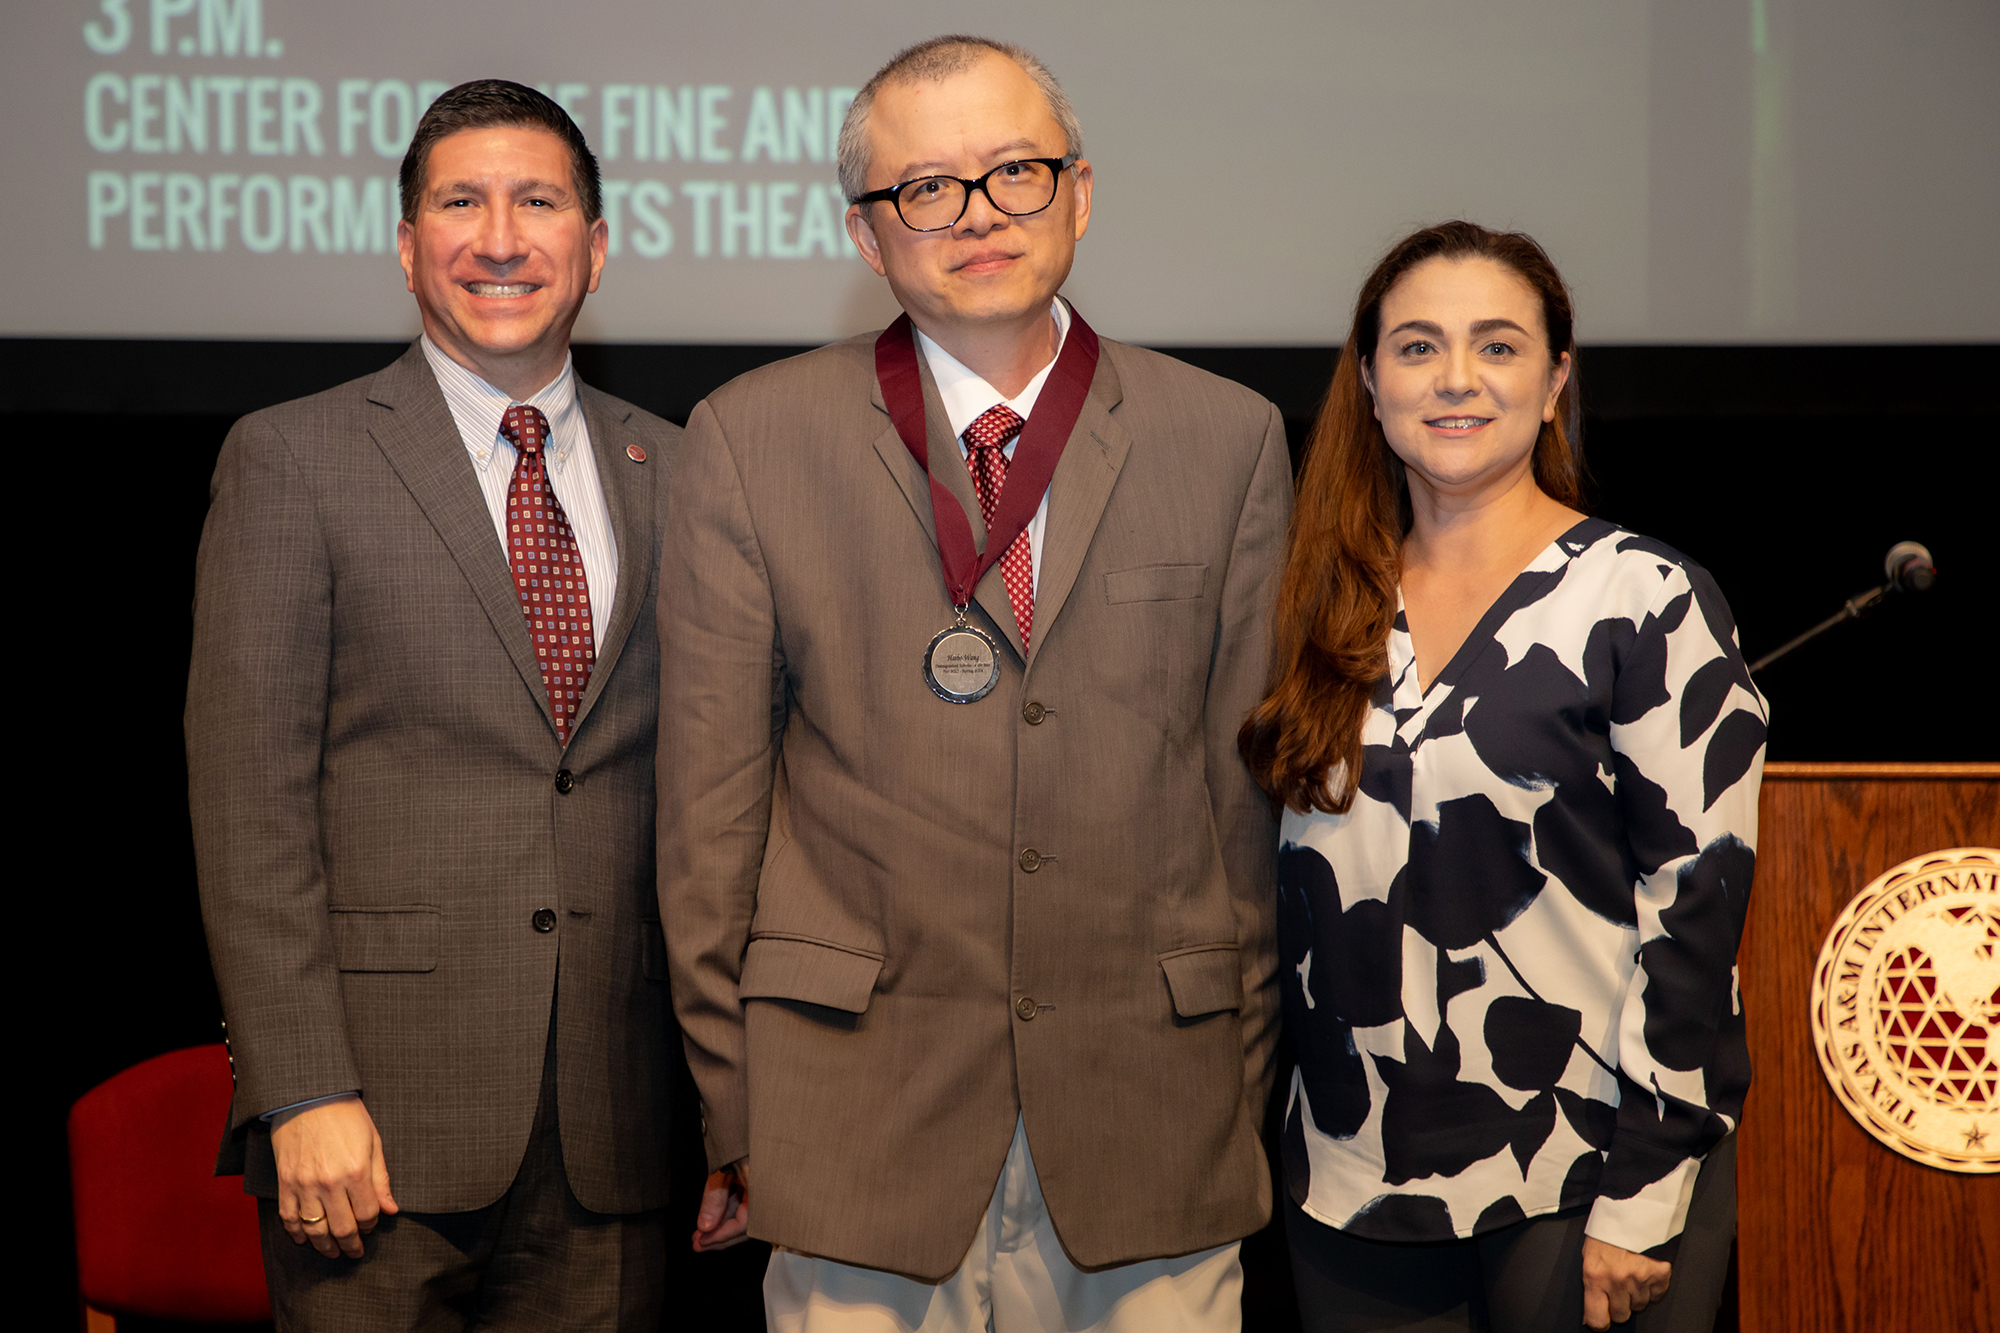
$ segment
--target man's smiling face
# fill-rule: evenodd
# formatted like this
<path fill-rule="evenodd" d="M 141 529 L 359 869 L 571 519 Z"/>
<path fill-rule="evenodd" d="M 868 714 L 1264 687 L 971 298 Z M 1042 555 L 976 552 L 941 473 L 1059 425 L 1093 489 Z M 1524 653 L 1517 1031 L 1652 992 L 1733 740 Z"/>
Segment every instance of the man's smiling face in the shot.
<path fill-rule="evenodd" d="M 399 251 L 410 291 L 417 297 L 426 333 L 448 354 L 502 388 L 512 376 L 506 368 L 539 368 L 552 357 L 557 370 L 585 295 L 596 290 L 606 251 L 608 228 L 603 219 L 588 221 L 575 186 L 569 149 L 557 135 L 535 127 L 502 126 L 462 130 L 442 138 L 430 149 L 415 221 L 398 224 Z"/>
<path fill-rule="evenodd" d="M 891 203 L 850 207 L 849 226 L 865 259 L 887 278 L 902 307 L 926 330 L 1020 320 L 1027 312 L 1044 309 L 1066 279 L 1090 214 L 1091 167 L 1082 160 L 1060 178 L 1051 206 L 1030 216 L 1012 217 L 998 211 L 983 192 L 975 192 L 956 226 L 923 234 L 906 228 Z M 997 52 L 942 80 L 895 81 L 879 90 L 867 120 L 870 154 L 867 185 L 872 191 L 933 173 L 975 179 L 1010 159 L 1062 157 L 1067 150 L 1065 136 L 1040 89 L 1018 64 Z"/>

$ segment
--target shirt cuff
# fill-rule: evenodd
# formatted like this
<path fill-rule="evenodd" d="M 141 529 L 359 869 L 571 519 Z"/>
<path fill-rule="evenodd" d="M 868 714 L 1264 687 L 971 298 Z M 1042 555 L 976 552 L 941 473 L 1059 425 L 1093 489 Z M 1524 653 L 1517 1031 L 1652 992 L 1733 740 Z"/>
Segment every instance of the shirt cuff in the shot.
<path fill-rule="evenodd" d="M 297 1112 L 313 1107 L 338 1101 L 358 1099 L 360 1095 L 358 1090 L 351 1090 L 298 1102 L 263 1113 L 258 1119 L 274 1126 L 288 1119 Z"/>
<path fill-rule="evenodd" d="M 1660 1179 L 1654 1181 L 1629 1198 L 1616 1199 L 1600 1196 L 1593 1206 L 1584 1232 L 1587 1236 L 1632 1252 L 1642 1254 L 1678 1236 L 1684 1226 L 1694 1186 L 1702 1165 L 1701 1159 L 1689 1159 Z"/>

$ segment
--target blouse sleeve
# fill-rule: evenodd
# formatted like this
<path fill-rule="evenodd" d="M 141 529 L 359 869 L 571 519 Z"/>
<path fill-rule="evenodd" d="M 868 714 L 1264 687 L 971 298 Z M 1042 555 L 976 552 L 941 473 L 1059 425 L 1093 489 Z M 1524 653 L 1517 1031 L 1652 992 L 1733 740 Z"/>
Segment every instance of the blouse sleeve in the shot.
<path fill-rule="evenodd" d="M 1640 874 L 1634 888 L 1640 951 L 1620 1008 L 1617 1077 L 1621 1091 L 1616 1126 L 1586 1234 L 1638 1253 L 1679 1235 L 1703 1156 L 1737 1124 L 1750 1074 L 1735 964 L 1751 884 L 1767 709 L 1743 662 L 1729 608 L 1705 570 L 1678 560 L 1656 564 L 1662 581 L 1617 667 L 1610 731 L 1619 813 Z"/>

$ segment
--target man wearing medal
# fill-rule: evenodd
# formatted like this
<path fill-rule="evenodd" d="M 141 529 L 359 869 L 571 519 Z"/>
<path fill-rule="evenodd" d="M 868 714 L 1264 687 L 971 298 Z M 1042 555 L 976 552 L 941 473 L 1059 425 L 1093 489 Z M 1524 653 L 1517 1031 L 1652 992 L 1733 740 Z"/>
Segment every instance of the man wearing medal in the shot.
<path fill-rule="evenodd" d="M 1092 173 L 1068 99 L 1033 55 L 983 38 L 945 37 L 905 50 L 862 89 L 840 134 L 850 236 L 906 312 L 894 325 L 743 376 L 696 408 L 681 456 L 661 557 L 660 887 L 675 999 L 702 1098 L 712 1175 L 693 1241 L 702 1250 L 754 1235 L 775 1245 L 764 1288 L 770 1327 L 786 1330 L 1236 1329 L 1240 1323 L 1238 1240 L 1266 1223 L 1272 1202 L 1259 1137 L 1275 1033 L 1274 818 L 1237 754 L 1235 732 L 1265 683 L 1267 634 L 1290 498 L 1288 451 L 1277 411 L 1247 389 L 1099 335 L 1058 295 L 1090 218 Z"/>

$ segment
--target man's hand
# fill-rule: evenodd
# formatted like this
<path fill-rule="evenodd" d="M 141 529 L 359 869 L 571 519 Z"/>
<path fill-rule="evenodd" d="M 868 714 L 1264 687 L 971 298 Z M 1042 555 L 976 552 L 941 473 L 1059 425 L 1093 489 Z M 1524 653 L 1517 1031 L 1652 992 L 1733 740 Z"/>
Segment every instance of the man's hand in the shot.
<path fill-rule="evenodd" d="M 380 1215 L 400 1211 L 390 1192 L 381 1139 L 367 1110 L 357 1096 L 315 1105 L 273 1118 L 271 1136 L 279 1180 L 279 1216 L 294 1244 L 311 1244 L 323 1256 L 359 1258 L 363 1253 L 362 1236 L 373 1231 Z"/>
<path fill-rule="evenodd" d="M 747 1157 L 709 1175 L 707 1180 L 692 1241 L 695 1252 L 709 1252 L 729 1247 L 746 1239 L 749 1218 Z"/>
<path fill-rule="evenodd" d="M 1622 1323 L 1665 1294 L 1669 1285 L 1671 1265 L 1586 1236 L 1582 1250 L 1582 1278 L 1584 1290 L 1584 1323 L 1591 1329 L 1607 1329 L 1614 1322 Z"/>

